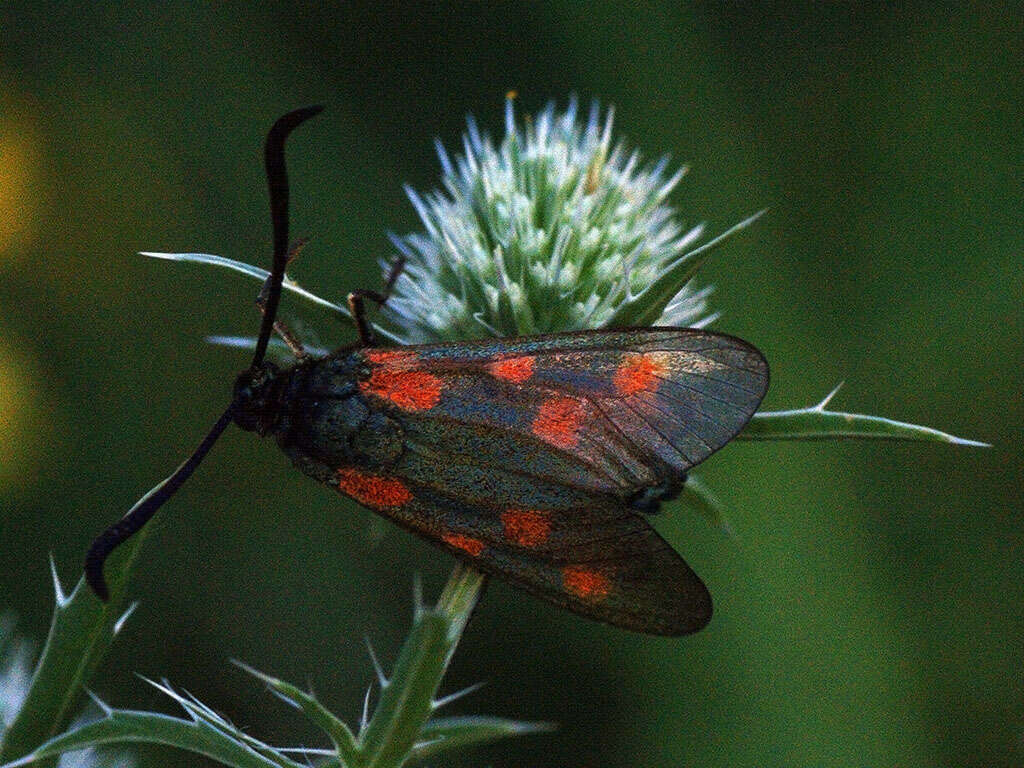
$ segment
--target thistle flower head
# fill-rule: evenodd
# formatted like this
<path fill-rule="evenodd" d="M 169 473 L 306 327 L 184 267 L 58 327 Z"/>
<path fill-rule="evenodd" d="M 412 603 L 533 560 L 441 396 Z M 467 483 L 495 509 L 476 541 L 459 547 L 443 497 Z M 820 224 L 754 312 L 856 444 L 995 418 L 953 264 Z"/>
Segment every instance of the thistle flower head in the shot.
<path fill-rule="evenodd" d="M 423 195 L 407 190 L 425 231 L 391 239 L 407 261 L 382 320 L 400 341 L 412 343 L 483 336 L 508 336 L 640 323 L 639 313 L 647 323 L 692 327 L 710 322 L 705 301 L 710 289 L 696 290 L 690 281 L 694 270 L 677 268 L 698 253 L 687 250 L 702 237 L 703 225 L 685 228 L 666 198 L 685 173 L 685 168 L 667 174 L 668 159 L 646 164 L 638 152 L 612 140 L 613 111 L 602 114 L 595 103 L 586 122 L 579 121 L 575 101 L 560 113 L 551 104 L 534 119 L 517 122 L 511 100 L 507 103 L 504 138 L 497 144 L 469 120 L 462 153 L 452 158 L 438 142 L 442 188 Z"/>

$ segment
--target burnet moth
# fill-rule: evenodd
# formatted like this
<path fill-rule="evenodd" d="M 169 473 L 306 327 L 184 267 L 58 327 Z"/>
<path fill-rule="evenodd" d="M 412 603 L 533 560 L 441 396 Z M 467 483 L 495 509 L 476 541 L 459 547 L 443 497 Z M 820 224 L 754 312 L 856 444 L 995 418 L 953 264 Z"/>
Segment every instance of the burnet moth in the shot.
<path fill-rule="evenodd" d="M 348 298 L 360 342 L 318 358 L 309 355 L 276 316 L 288 259 L 288 189 L 283 147 L 290 132 L 322 109 L 313 106 L 283 115 L 270 130 L 264 147 L 274 235 L 273 269 L 257 302 L 264 314 L 252 364 L 236 378 L 232 401 L 191 457 L 94 541 L 85 562 L 85 578 L 99 597 L 109 597 L 102 566 L 110 552 L 139 529 L 191 474 L 229 424 L 273 438 L 300 470 L 480 569 L 570 611 L 631 630 L 658 635 L 682 635 L 702 629 L 711 617 L 711 597 L 701 580 L 645 519 L 681 492 L 688 471 L 737 435 L 756 411 L 768 387 L 768 366 L 759 351 L 743 340 L 706 330 L 667 328 L 600 330 L 389 348 L 377 346 L 363 306 L 367 300 L 383 306 L 402 266 L 393 269 L 382 292 L 355 291 Z M 297 362 L 284 370 L 265 360 L 269 339 L 275 330 L 291 348 Z"/>

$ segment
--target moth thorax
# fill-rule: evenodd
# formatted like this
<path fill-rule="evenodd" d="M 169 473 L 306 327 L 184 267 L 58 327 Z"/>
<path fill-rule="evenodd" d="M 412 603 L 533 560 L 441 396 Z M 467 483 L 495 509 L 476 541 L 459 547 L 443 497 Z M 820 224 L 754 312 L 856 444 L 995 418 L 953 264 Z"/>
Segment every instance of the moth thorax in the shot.
<path fill-rule="evenodd" d="M 292 455 L 300 454 L 333 467 L 356 464 L 364 466 L 384 466 L 396 459 L 401 450 L 401 429 L 391 418 L 369 408 L 362 398 L 353 393 L 339 396 L 301 397 L 291 402 L 287 418 L 288 428 L 278 436 L 283 448 Z"/>

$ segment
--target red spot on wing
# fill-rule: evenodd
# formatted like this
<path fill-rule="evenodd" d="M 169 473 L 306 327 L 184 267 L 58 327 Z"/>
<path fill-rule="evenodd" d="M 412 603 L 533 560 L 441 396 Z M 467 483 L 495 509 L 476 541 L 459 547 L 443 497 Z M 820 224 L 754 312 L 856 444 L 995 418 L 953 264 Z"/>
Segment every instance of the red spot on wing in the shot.
<path fill-rule="evenodd" d="M 629 357 L 619 366 L 614 375 L 613 382 L 615 389 L 619 395 L 626 396 L 642 391 L 653 391 L 657 389 L 658 381 L 658 376 L 665 372 L 664 366 L 646 355 Z"/>
<path fill-rule="evenodd" d="M 577 444 L 580 430 L 586 414 L 583 403 L 576 399 L 564 397 L 552 397 L 542 403 L 532 425 L 533 434 L 560 448 L 571 448 Z"/>
<path fill-rule="evenodd" d="M 597 571 L 580 566 L 565 566 L 562 572 L 564 586 L 567 591 L 581 598 L 591 600 L 601 600 L 609 594 L 611 587 L 608 577 Z"/>
<path fill-rule="evenodd" d="M 338 471 L 337 477 L 339 489 L 360 503 L 374 508 L 391 508 L 400 506 L 409 502 L 413 498 L 411 492 L 400 480 L 369 474 L 353 468 L 343 468 Z"/>
<path fill-rule="evenodd" d="M 402 409 L 412 411 L 429 410 L 439 402 L 442 386 L 441 379 L 429 373 L 416 369 L 416 354 L 403 350 L 375 349 L 364 352 L 365 357 L 371 364 L 370 377 L 359 384 L 362 391 L 390 401 Z"/>
<path fill-rule="evenodd" d="M 485 547 L 484 543 L 478 539 L 461 534 L 453 533 L 447 533 L 442 536 L 442 540 L 449 545 L 466 552 L 474 557 L 479 556 Z"/>
<path fill-rule="evenodd" d="M 486 366 L 489 373 L 494 377 L 516 383 L 522 383 L 526 381 L 533 375 L 535 366 L 535 358 L 527 356 L 502 359 L 492 362 Z"/>
<path fill-rule="evenodd" d="M 521 546 L 528 547 L 534 547 L 546 542 L 550 536 L 551 526 L 550 516 L 543 512 L 519 510 L 510 510 L 502 514 L 501 519 L 506 539 Z"/>
<path fill-rule="evenodd" d="M 406 360 L 415 359 L 415 354 L 406 350 L 398 349 L 374 348 L 362 350 L 364 356 L 371 364 L 379 364 Z"/>

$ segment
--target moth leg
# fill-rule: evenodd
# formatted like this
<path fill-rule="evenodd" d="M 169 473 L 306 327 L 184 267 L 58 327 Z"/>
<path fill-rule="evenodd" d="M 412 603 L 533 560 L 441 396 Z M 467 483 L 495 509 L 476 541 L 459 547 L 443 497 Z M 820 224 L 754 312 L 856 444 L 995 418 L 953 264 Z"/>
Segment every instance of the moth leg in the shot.
<path fill-rule="evenodd" d="M 281 338 L 295 357 L 300 360 L 305 359 L 308 355 L 303 346 L 296 336 L 282 320 L 275 320 L 273 327 L 275 331 Z M 286 263 L 290 264 L 299 254 L 308 242 L 308 238 L 300 238 L 292 243 L 288 251 Z M 270 286 L 270 277 L 264 283 L 256 299 L 256 305 L 260 312 L 264 314 Z"/>
<path fill-rule="evenodd" d="M 382 308 L 390 297 L 394 286 L 403 271 L 406 264 L 406 257 L 401 255 L 396 258 L 390 269 L 382 290 L 383 300 L 380 304 Z"/>
<path fill-rule="evenodd" d="M 405 265 L 405 258 L 400 256 L 393 264 L 385 281 L 382 291 L 378 292 L 373 290 L 361 289 L 350 292 L 347 298 L 348 303 L 359 337 L 362 346 L 376 346 L 376 340 L 371 325 L 366 319 L 365 300 L 375 301 L 379 307 L 384 307 L 391 295 L 393 288 Z"/>

